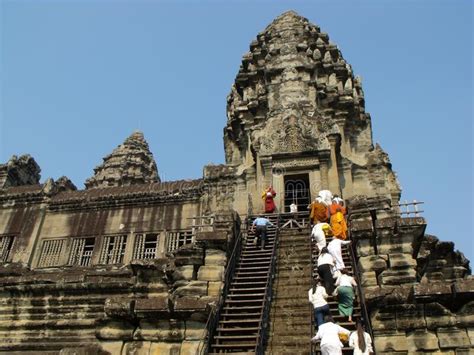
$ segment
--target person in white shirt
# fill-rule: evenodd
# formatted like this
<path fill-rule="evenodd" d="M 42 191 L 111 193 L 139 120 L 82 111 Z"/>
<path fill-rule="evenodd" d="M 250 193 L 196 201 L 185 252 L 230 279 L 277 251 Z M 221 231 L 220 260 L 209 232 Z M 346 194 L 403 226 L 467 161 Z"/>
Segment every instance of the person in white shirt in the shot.
<path fill-rule="evenodd" d="M 334 257 L 336 270 L 340 270 L 345 268 L 345 265 L 342 256 L 342 245 L 345 245 L 350 244 L 350 241 L 347 241 L 336 238 L 333 238 L 329 243 L 327 247 L 332 256 Z"/>
<path fill-rule="evenodd" d="M 313 303 L 314 313 L 314 317 L 317 327 L 323 324 L 324 316 L 330 314 L 330 309 L 328 304 L 326 300 L 328 296 L 324 287 L 322 286 L 320 281 L 317 282 L 317 285 L 313 280 L 313 287 L 309 289 L 308 294 L 309 302 Z"/>
<path fill-rule="evenodd" d="M 357 330 L 354 332 L 352 332 L 349 338 L 349 346 L 354 348 L 353 355 L 369 355 L 373 354 L 372 340 L 369 334 L 365 332 L 361 321 L 359 319 L 357 322 Z"/>
<path fill-rule="evenodd" d="M 313 228 L 311 234 L 312 239 L 315 241 L 320 251 L 322 248 L 326 247 L 326 234 L 332 233 L 331 232 L 331 228 L 329 224 L 327 223 L 317 223 Z"/>
<path fill-rule="evenodd" d="M 316 335 L 316 336 L 311 339 L 312 343 L 318 340 L 321 340 L 320 347 L 322 355 L 341 355 L 343 345 L 340 340 L 339 335 L 341 333 L 349 336 L 350 331 L 334 323 L 333 318 L 329 315 L 324 316 L 325 323 L 320 326 Z"/>
<path fill-rule="evenodd" d="M 338 309 L 340 314 L 347 317 L 349 322 L 352 322 L 353 305 L 354 297 L 354 287 L 357 287 L 357 284 L 353 277 L 349 275 L 346 269 L 340 270 L 340 275 L 337 279 L 335 283 L 337 287 L 338 301 Z"/>
<path fill-rule="evenodd" d="M 290 207 L 290 213 L 297 213 L 298 211 L 298 207 L 295 203 L 294 201 L 289 207 Z"/>
<path fill-rule="evenodd" d="M 325 246 L 321 251 L 317 261 L 318 273 L 326 290 L 327 294 L 332 294 L 334 291 L 334 280 L 332 271 L 334 267 L 334 259 Z"/>
<path fill-rule="evenodd" d="M 319 191 L 318 195 L 326 206 L 330 206 L 332 204 L 332 200 L 333 196 L 330 190 L 322 190 L 320 191 Z"/>

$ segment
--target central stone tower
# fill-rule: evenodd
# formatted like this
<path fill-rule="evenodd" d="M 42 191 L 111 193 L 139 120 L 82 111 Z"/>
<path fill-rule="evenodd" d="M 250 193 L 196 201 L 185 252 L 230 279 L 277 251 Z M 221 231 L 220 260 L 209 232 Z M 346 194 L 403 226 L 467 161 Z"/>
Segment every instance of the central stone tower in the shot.
<path fill-rule="evenodd" d="M 241 193 L 234 195 L 234 208 L 243 213 L 252 204 L 259 204 L 260 191 L 272 184 L 279 196 L 277 203 L 282 212 L 293 200 L 302 206 L 321 189 L 327 189 L 346 198 L 361 194 L 369 196 L 380 195 L 390 198 L 394 202 L 398 202 L 401 190 L 386 153 L 378 146 L 373 145 L 370 115 L 365 112 L 365 102 L 360 78 L 354 75 L 351 66 L 346 62 L 337 46 L 330 41 L 328 35 L 293 11 L 289 11 L 276 18 L 250 45 L 250 51 L 243 56 L 242 63 L 227 100 L 227 125 L 224 131 L 226 164 L 233 167 L 241 183 L 237 191 L 248 191 L 250 198 Z"/>

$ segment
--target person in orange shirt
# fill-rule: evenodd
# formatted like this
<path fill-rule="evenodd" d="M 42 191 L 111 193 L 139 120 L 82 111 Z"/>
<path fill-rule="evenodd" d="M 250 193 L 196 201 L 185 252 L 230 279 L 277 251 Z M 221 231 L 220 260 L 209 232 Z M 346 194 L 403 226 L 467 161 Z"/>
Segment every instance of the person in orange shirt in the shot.
<path fill-rule="evenodd" d="M 314 225 L 328 221 L 328 209 L 326 205 L 325 205 L 320 197 L 318 197 L 311 203 L 310 208 L 310 220 L 312 223 Z"/>
<path fill-rule="evenodd" d="M 346 209 L 345 209 L 343 200 L 336 196 L 333 200 L 332 204 L 329 208 L 330 216 L 331 214 L 330 221 L 331 229 L 332 229 L 334 237 L 344 240 L 347 238 L 347 226 L 345 218 L 346 213 Z"/>

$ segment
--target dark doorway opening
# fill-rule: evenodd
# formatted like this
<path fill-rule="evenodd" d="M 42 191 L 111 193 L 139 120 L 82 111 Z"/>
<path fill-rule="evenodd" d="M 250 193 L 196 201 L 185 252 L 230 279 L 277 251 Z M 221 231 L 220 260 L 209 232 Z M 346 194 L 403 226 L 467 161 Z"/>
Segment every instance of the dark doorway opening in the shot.
<path fill-rule="evenodd" d="M 310 203 L 310 193 L 309 174 L 284 175 L 284 186 L 285 190 L 284 203 L 284 211 L 289 213 L 290 209 L 290 204 L 295 203 L 298 207 L 299 212 L 303 211 L 307 211 L 307 207 Z"/>

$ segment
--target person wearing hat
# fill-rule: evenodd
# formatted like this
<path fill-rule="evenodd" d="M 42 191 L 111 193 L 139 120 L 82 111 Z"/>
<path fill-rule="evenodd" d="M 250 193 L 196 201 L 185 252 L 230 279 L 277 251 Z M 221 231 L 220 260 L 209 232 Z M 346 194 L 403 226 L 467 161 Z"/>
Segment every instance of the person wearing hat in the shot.
<path fill-rule="evenodd" d="M 330 226 L 328 223 L 322 222 L 324 223 L 319 223 L 315 224 L 313 228 L 311 233 L 311 237 L 316 243 L 319 250 L 322 250 L 322 248 L 326 247 L 326 236 L 331 235 L 332 231 Z"/>

